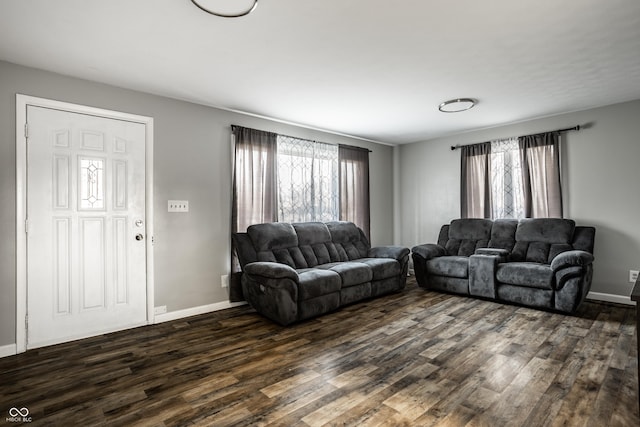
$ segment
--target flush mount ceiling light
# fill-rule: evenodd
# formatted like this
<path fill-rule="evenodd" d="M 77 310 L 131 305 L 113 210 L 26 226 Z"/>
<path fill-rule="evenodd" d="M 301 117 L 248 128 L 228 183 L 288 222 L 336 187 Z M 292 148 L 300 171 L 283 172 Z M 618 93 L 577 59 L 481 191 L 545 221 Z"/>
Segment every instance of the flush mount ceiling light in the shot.
<path fill-rule="evenodd" d="M 459 98 L 457 99 L 449 100 L 442 103 L 438 106 L 439 111 L 447 113 L 451 113 L 460 112 L 468 110 L 477 104 L 478 101 L 476 99 L 468 98 Z"/>
<path fill-rule="evenodd" d="M 203 11 L 212 15 L 225 18 L 236 18 L 248 15 L 255 10 L 258 4 L 258 0 L 253 0 L 253 5 L 245 11 L 239 13 L 231 14 L 225 13 L 215 12 L 208 8 L 201 5 L 202 0 L 190 0 L 194 5 Z"/>

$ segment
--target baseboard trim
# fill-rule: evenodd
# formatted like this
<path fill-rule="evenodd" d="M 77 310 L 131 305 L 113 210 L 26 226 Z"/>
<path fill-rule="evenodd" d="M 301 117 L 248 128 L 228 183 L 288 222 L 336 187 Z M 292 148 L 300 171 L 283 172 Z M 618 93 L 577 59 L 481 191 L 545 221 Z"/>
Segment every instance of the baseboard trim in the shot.
<path fill-rule="evenodd" d="M 612 294 L 593 292 L 589 292 L 586 298 L 588 299 L 602 301 L 606 302 L 610 302 L 628 305 L 635 305 L 635 302 L 631 300 L 629 296 L 625 296 Z"/>
<path fill-rule="evenodd" d="M 239 306 L 246 305 L 246 301 L 233 303 L 231 302 L 226 301 L 222 302 L 189 308 L 156 315 L 154 323 L 161 323 L 198 315 L 222 310 Z"/>
<path fill-rule="evenodd" d="M 17 348 L 16 344 L 12 344 L 8 345 L 0 346 L 0 358 L 15 355 L 17 354 Z"/>

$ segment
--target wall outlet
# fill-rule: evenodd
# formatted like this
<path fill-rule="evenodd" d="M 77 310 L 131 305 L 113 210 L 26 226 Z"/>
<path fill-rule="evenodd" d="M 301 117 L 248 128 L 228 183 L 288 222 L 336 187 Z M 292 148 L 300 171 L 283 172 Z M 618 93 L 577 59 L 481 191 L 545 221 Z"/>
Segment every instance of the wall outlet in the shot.
<path fill-rule="evenodd" d="M 185 200 L 168 200 L 168 212 L 189 212 L 189 201 Z"/>
<path fill-rule="evenodd" d="M 640 271 L 634 270 L 630 270 L 629 273 L 629 282 L 631 282 L 635 283 L 638 278 L 639 272 Z"/>
<path fill-rule="evenodd" d="M 167 312 L 167 307 L 165 306 L 158 306 L 154 308 L 154 314 L 156 315 L 163 314 Z"/>
<path fill-rule="evenodd" d="M 222 275 L 221 278 L 221 287 L 223 288 L 227 288 L 229 285 L 229 275 Z"/>

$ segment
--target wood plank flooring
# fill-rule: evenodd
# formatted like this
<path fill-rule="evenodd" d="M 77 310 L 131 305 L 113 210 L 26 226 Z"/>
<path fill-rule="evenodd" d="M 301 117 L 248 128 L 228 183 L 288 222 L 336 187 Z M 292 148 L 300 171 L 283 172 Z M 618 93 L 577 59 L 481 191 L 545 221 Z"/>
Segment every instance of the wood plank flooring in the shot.
<path fill-rule="evenodd" d="M 8 421 L 10 407 L 28 408 L 33 425 L 90 426 L 94 425 L 149 426 L 519 426 L 639 426 L 634 308 L 612 304 L 587 302 L 575 317 L 422 290 L 411 278 L 404 292 L 349 306 L 331 314 L 284 329 L 258 315 L 247 306 L 40 349 L 0 360 L 0 425 L 19 425 Z"/>

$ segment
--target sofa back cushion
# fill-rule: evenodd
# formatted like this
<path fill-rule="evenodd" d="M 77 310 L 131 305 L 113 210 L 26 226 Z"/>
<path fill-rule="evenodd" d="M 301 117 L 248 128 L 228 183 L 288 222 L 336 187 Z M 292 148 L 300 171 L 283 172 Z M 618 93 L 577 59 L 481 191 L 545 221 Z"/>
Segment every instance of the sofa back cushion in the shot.
<path fill-rule="evenodd" d="M 306 267 L 314 267 L 318 265 L 333 262 L 339 260 L 339 256 L 331 237 L 329 230 L 325 224 L 320 222 L 308 222 L 304 223 L 296 223 L 292 225 L 295 230 L 298 237 L 298 244 L 301 252 L 306 262 Z"/>
<path fill-rule="evenodd" d="M 455 256 L 469 256 L 473 255 L 476 249 L 487 247 L 489 243 L 493 221 L 488 219 L 470 218 L 453 220 L 448 227 L 448 238 L 444 245 L 448 255 Z"/>
<path fill-rule="evenodd" d="M 495 219 L 491 231 L 491 235 L 488 247 L 491 248 L 504 249 L 510 252 L 513 250 L 516 241 L 515 237 L 518 224 L 518 219 Z"/>
<path fill-rule="evenodd" d="M 573 249 L 572 245 L 575 226 L 575 222 L 569 219 L 551 218 L 521 219 L 516 230 L 515 238 L 516 242 L 510 257 L 512 261 L 519 261 L 543 263 L 548 264 L 557 254 Z"/>
<path fill-rule="evenodd" d="M 298 246 L 298 237 L 292 225 L 287 223 L 265 223 L 248 226 L 247 232 L 253 243 L 257 257 L 257 261 L 261 261 L 276 262 L 288 265 L 293 268 L 307 268 L 306 261 Z"/>
<path fill-rule="evenodd" d="M 358 228 L 353 222 L 337 221 L 335 222 L 328 222 L 326 225 L 330 232 L 332 241 L 338 253 L 339 259 L 334 261 L 347 261 L 366 257 L 370 248 L 370 243 L 360 228 Z"/>
<path fill-rule="evenodd" d="M 242 266 L 249 262 L 259 261 L 276 262 L 284 264 L 296 269 L 309 268 L 325 263 L 347 261 L 366 257 L 370 246 L 363 232 L 354 224 L 350 222 L 332 222 L 328 223 L 312 222 L 304 223 L 267 223 L 253 225 L 247 228 L 247 233 L 237 233 L 235 237 L 240 262 Z"/>

